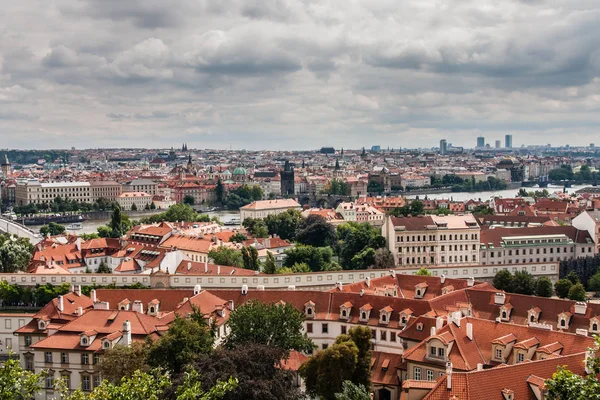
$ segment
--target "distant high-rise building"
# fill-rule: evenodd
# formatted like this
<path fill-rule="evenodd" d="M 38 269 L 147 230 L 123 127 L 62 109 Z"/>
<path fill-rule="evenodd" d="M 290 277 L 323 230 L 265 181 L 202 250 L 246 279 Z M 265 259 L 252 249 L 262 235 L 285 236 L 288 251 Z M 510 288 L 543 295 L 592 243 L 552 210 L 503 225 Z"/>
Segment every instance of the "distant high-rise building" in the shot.
<path fill-rule="evenodd" d="M 496 140 L 495 143 L 495 148 L 497 149 L 501 148 L 501 140 Z"/>
<path fill-rule="evenodd" d="M 590 149 L 594 149 L 595 148 L 595 144 L 594 143 L 590 143 L 589 147 Z"/>
<path fill-rule="evenodd" d="M 371 151 L 375 152 L 379 152 L 381 150 L 381 146 L 379 145 L 374 145 L 371 147 Z"/>
<path fill-rule="evenodd" d="M 332 147 L 322 147 L 320 151 L 321 154 L 335 154 L 335 149 Z"/>
<path fill-rule="evenodd" d="M 513 144 L 512 139 L 512 135 L 507 134 L 506 136 L 505 134 L 505 148 L 512 148 Z"/>
<path fill-rule="evenodd" d="M 281 193 L 283 197 L 292 196 L 295 194 L 295 184 L 294 169 L 286 159 L 283 171 L 280 172 L 281 188 Z"/>
<path fill-rule="evenodd" d="M 479 136 L 478 138 L 477 136 L 477 148 L 481 148 L 485 147 L 485 138 L 483 136 Z"/>
<path fill-rule="evenodd" d="M 445 139 L 441 139 L 443 140 L 440 140 L 440 154 L 442 155 L 446 155 L 448 151 L 448 145 L 446 140 Z"/>

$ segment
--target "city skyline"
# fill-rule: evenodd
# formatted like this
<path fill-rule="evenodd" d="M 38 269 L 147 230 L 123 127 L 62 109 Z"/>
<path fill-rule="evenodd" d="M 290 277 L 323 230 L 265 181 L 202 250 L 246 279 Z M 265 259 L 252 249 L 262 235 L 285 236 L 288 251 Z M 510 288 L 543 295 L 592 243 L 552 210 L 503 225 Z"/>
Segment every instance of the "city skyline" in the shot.
<path fill-rule="evenodd" d="M 476 137 L 502 138 L 507 133 L 519 139 L 512 146 L 553 143 L 585 146 L 595 141 L 599 102 L 596 95 L 600 89 L 596 16 L 600 9 L 594 2 L 512 2 L 497 4 L 464 1 L 452 7 L 422 1 L 350 3 L 325 2 L 317 5 L 293 0 L 252 3 L 232 0 L 224 3 L 84 1 L 62 0 L 54 3 L 28 2 L 11 4 L 0 17 L 2 48 L 0 52 L 0 137 L 7 148 L 167 147 L 183 141 L 196 148 L 311 149 L 327 144 L 359 149 L 376 143 L 384 147 L 435 147 L 442 137 L 455 146 L 472 147 Z"/>

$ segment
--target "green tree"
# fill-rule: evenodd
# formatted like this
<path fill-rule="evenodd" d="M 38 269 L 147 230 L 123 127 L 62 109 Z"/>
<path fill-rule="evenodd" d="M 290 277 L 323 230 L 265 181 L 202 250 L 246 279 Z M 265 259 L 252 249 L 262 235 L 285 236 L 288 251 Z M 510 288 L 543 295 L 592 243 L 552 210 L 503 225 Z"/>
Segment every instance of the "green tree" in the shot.
<path fill-rule="evenodd" d="M 558 280 L 554 285 L 554 287 L 556 294 L 559 298 L 567 298 L 570 290 L 573 285 L 573 283 L 568 279 L 563 279 L 565 278 Z"/>
<path fill-rule="evenodd" d="M 298 224 L 295 236 L 296 242 L 306 245 L 317 247 L 323 247 L 335 244 L 336 238 L 337 238 L 335 228 L 322 216 L 313 214 L 304 219 Z"/>
<path fill-rule="evenodd" d="M 244 268 L 253 270 L 258 271 L 260 268 L 260 263 L 258 259 L 258 253 L 257 249 L 253 246 L 242 247 L 241 251 L 242 259 Z"/>
<path fill-rule="evenodd" d="M 32 257 L 33 247 L 27 238 L 18 238 L 15 236 L 6 234 L 2 234 L 0 237 L 0 272 L 9 273 L 26 270 Z"/>
<path fill-rule="evenodd" d="M 118 345 L 110 349 L 104 351 L 100 359 L 98 369 L 103 378 L 114 384 L 118 384 L 124 377 L 131 377 L 137 371 L 146 372 L 150 372 L 150 366 L 146 363 L 149 347 L 145 342 L 139 341 L 135 341 L 129 346 Z"/>
<path fill-rule="evenodd" d="M 221 180 L 220 177 L 217 181 L 217 183 L 215 189 L 216 199 L 217 203 L 222 204 L 224 203 L 224 188 Z"/>
<path fill-rule="evenodd" d="M 393 255 L 387 248 L 380 248 L 375 251 L 375 263 L 373 268 L 380 269 L 395 268 L 395 263 Z"/>
<path fill-rule="evenodd" d="M 161 216 L 162 220 L 172 222 L 180 221 L 193 222 L 197 221 L 198 215 L 192 208 L 189 204 L 178 203 L 173 205 L 165 212 Z"/>
<path fill-rule="evenodd" d="M 47 225 L 45 225 L 40 228 L 40 234 L 45 237 L 49 235 L 52 236 L 60 235 L 64 233 L 65 233 L 66 229 L 64 225 L 58 224 L 54 222 L 51 222 Z"/>
<path fill-rule="evenodd" d="M 267 274 L 273 274 L 277 273 L 277 268 L 273 254 L 269 251 L 267 251 L 267 254 L 265 262 L 263 266 L 263 272 Z"/>
<path fill-rule="evenodd" d="M 594 274 L 588 281 L 588 289 L 592 291 L 599 292 L 600 290 L 600 270 Z"/>
<path fill-rule="evenodd" d="M 358 359 L 352 378 L 352 382 L 369 387 L 371 386 L 371 367 L 372 355 L 371 350 L 372 340 L 371 342 L 372 334 L 371 329 L 365 326 L 358 326 L 349 330 L 348 335 L 351 340 L 358 347 Z M 341 342 L 347 340 L 344 335 L 340 335 L 336 340 L 336 342 Z"/>
<path fill-rule="evenodd" d="M 265 218 L 264 221 L 268 229 L 268 233 L 271 235 L 276 235 L 285 240 L 290 240 L 294 239 L 298 227 L 302 219 L 300 211 L 291 209 L 279 214 L 270 215 Z"/>
<path fill-rule="evenodd" d="M 533 276 L 529 272 L 525 271 L 516 271 L 512 279 L 510 291 L 514 293 L 522 294 L 527 295 L 533 295 L 535 291 L 535 282 Z"/>
<path fill-rule="evenodd" d="M 356 385 L 350 381 L 344 381 L 342 384 L 342 391 L 335 394 L 335 400 L 370 400 L 372 399 L 368 389 L 362 385 Z"/>
<path fill-rule="evenodd" d="M 132 203 L 131 208 L 130 210 L 133 211 L 137 211 L 138 209 L 137 205 L 134 203 Z"/>
<path fill-rule="evenodd" d="M 427 276 L 432 276 L 431 272 L 426 268 L 422 267 L 424 268 L 419 269 L 416 273 L 416 275 Z"/>
<path fill-rule="evenodd" d="M 248 240 L 248 238 L 243 234 L 239 232 L 236 232 L 235 234 L 230 237 L 229 242 L 238 243 Z"/>
<path fill-rule="evenodd" d="M 34 395 L 42 389 L 42 384 L 43 374 L 37 374 L 23 369 L 20 365 L 18 358 L 9 357 L 7 360 L 0 363 L 0 400 L 29 400 L 34 398 Z"/>
<path fill-rule="evenodd" d="M 556 372 L 552 376 L 552 378 L 544 381 L 548 392 L 547 398 L 550 400 L 577 400 L 600 399 L 600 382 L 597 377 L 600 372 L 600 357 L 598 351 L 598 347 L 600 347 L 600 337 L 596 336 L 595 341 L 596 348 L 589 348 L 588 351 L 592 356 L 587 359 L 586 364 L 588 374 L 584 377 L 573 373 L 564 366 L 559 366 Z"/>
<path fill-rule="evenodd" d="M 212 259 L 215 264 L 219 265 L 241 267 L 243 266 L 243 262 L 242 253 L 239 251 L 231 248 L 220 246 L 214 250 L 210 250 L 208 254 L 209 258 Z"/>
<path fill-rule="evenodd" d="M 199 379 L 199 373 L 195 369 L 190 369 L 184 373 L 183 384 L 177 387 L 177 396 L 176 400 L 221 400 L 229 393 L 235 390 L 238 386 L 238 380 L 230 377 L 227 382 L 217 381 L 213 387 L 207 392 L 202 389 L 202 385 Z"/>
<path fill-rule="evenodd" d="M 183 203 L 191 206 L 195 204 L 195 201 L 194 197 L 190 195 L 185 195 L 183 199 Z"/>
<path fill-rule="evenodd" d="M 578 275 L 575 271 L 570 271 L 564 278 L 570 280 L 573 285 L 580 283 L 580 279 Z"/>
<path fill-rule="evenodd" d="M 298 246 L 296 247 L 285 251 L 286 257 L 283 263 L 285 267 L 291 267 L 296 264 L 301 264 L 303 263 L 308 265 L 311 271 L 320 271 L 327 270 L 329 264 L 332 262 L 333 252 L 330 247 L 318 248 L 310 246 Z"/>
<path fill-rule="evenodd" d="M 473 210 L 473 214 L 478 215 L 494 215 L 494 210 L 486 205 L 484 204 L 483 204 L 476 206 Z"/>
<path fill-rule="evenodd" d="M 585 301 L 587 298 L 586 292 L 584 286 L 580 283 L 576 283 L 569 289 L 568 296 L 569 299 L 575 301 Z"/>
<path fill-rule="evenodd" d="M 513 276 L 509 271 L 505 269 L 501 269 L 495 274 L 493 281 L 493 285 L 496 289 L 505 291 L 510 292 L 512 289 L 512 284 Z"/>
<path fill-rule="evenodd" d="M 535 294 L 537 296 L 544 297 L 548 297 L 546 298 L 552 297 L 553 293 L 553 290 L 552 283 L 549 278 L 545 277 L 540 277 L 542 278 L 537 279 L 536 283 Z"/>
<path fill-rule="evenodd" d="M 199 354 L 207 354 L 211 352 L 214 340 L 213 335 L 205 320 L 198 310 L 195 310 L 196 317 L 184 318 L 177 316 L 174 321 L 170 324 L 167 333 L 162 336 L 155 342 L 151 346 L 148 352 L 148 364 L 153 367 L 160 367 L 176 373 L 182 372 L 184 366 L 195 360 Z"/>
<path fill-rule="evenodd" d="M 105 274 L 112 273 L 112 271 L 105 261 L 101 261 L 97 270 L 96 269 L 96 273 L 103 273 Z"/>
<path fill-rule="evenodd" d="M 381 232 L 367 223 L 356 223 L 351 222 L 342 224 L 337 227 L 337 231 L 339 242 L 339 253 L 341 266 L 346 269 L 350 269 L 358 267 L 363 268 L 374 264 L 374 252 L 372 263 L 368 265 L 365 251 L 369 248 L 376 249 L 385 247 L 386 243 L 385 238 L 381 237 Z M 355 258 L 358 254 L 359 258 Z"/>
<path fill-rule="evenodd" d="M 117 238 L 122 236 L 132 228 L 132 224 L 128 216 L 122 213 L 120 208 L 116 203 L 113 208 L 113 213 L 109 224 L 108 229 L 101 227 L 98 228 L 98 234 L 102 237 L 110 237 Z"/>
<path fill-rule="evenodd" d="M 314 344 L 303 331 L 304 314 L 299 311 L 289 303 L 283 304 L 266 304 L 256 301 L 248 301 L 231 312 L 228 322 L 231 331 L 225 340 L 226 347 L 231 349 L 237 346 L 243 346 L 250 343 L 261 344 L 276 347 L 287 353 L 292 350 L 307 352 L 313 349 Z"/>

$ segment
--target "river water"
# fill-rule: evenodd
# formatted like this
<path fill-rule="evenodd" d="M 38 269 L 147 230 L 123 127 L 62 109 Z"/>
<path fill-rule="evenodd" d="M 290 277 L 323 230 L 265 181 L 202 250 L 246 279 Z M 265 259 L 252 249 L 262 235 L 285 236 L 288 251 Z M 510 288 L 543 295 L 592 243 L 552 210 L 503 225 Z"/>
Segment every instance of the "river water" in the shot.
<path fill-rule="evenodd" d="M 508 198 L 514 198 L 518 192 L 519 189 L 507 189 L 509 190 L 504 190 L 480 192 L 451 192 L 415 195 L 409 195 L 405 197 L 412 199 L 416 198 L 423 199 L 427 196 L 427 199 L 451 199 L 454 201 L 466 201 L 470 199 L 485 201 L 495 197 Z M 547 190 L 551 193 L 559 191 L 563 192 L 563 186 L 552 185 L 548 185 Z M 566 189 L 567 193 L 573 193 L 582 188 L 590 186 L 588 185 L 573 185 L 572 187 Z M 525 188 L 525 190 L 529 191 L 544 190 L 537 187 Z"/>
<path fill-rule="evenodd" d="M 84 233 L 95 233 L 98 227 L 108 224 L 110 220 L 108 219 L 104 219 L 102 220 L 87 220 L 82 223 L 83 227 L 84 228 L 68 232 L 70 233 L 75 233 L 79 234 Z M 212 217 L 217 216 L 221 221 L 226 222 L 232 219 L 241 217 L 239 211 L 231 211 L 222 211 L 208 212 L 204 213 Z M 159 213 L 165 210 L 159 210 L 161 211 L 151 212 L 146 213 L 143 215 L 137 215 L 130 218 L 133 220 Z M 35 231 L 39 231 L 42 226 L 30 226 L 30 228 Z M 240 226 L 227 226 L 233 228 L 237 228 Z"/>

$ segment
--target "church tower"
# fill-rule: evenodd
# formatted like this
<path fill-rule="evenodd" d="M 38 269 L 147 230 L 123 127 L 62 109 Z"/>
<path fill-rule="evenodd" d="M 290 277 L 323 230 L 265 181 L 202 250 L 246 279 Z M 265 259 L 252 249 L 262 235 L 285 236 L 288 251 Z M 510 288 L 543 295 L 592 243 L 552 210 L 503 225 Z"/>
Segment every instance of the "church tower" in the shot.
<path fill-rule="evenodd" d="M 11 177 L 11 165 L 6 154 L 4 155 L 4 159 L 1 165 L 1 168 L 2 174 L 4 178 L 8 178 Z"/>
<path fill-rule="evenodd" d="M 281 195 L 285 197 L 292 196 L 295 194 L 295 188 L 294 169 L 290 164 L 289 160 L 286 160 L 283 171 L 280 172 L 281 191 Z"/>

